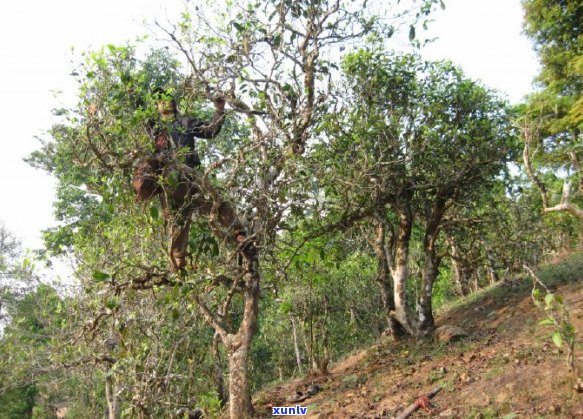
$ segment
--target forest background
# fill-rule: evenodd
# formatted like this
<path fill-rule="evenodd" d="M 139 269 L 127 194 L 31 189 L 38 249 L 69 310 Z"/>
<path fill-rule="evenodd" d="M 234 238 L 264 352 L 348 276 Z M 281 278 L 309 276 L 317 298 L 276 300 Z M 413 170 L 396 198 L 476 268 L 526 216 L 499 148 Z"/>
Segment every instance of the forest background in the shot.
<path fill-rule="evenodd" d="M 197 406 L 213 416 L 224 410 L 232 419 L 254 416 L 251 393 L 274 381 L 305 374 L 326 374 L 329 364 L 387 334 L 395 340 L 431 338 L 435 328 L 434 311 L 444 304 L 524 272 L 524 265 L 535 266 L 558 251 L 579 245 L 583 183 L 579 173 L 583 100 L 581 96 L 583 6 L 575 2 L 523 1 L 525 32 L 531 37 L 542 66 L 535 91 L 515 107 L 451 63 L 426 61 L 416 53 L 394 52 L 390 43 L 407 41 L 419 50 L 427 42 L 422 34 L 441 2 L 429 0 L 384 8 L 374 3 L 319 1 L 294 2 L 264 1 L 188 8 L 177 21 L 152 24 L 167 45 L 150 48 L 141 41 L 84 52 L 71 73 L 79 87 L 77 104 L 53 110 L 57 120 L 27 162 L 57 178 L 55 213 L 60 224 L 44 231 L 44 248 L 33 255 L 22 255 L 18 241 L 3 227 L 0 239 L 1 310 L 3 325 L 0 377 L 2 417 L 53 417 L 64 410 L 69 417 L 142 417 L 189 416 Z M 167 252 L 169 239 L 158 203 L 136 204 L 130 184 L 134 162 L 153 152 L 146 125 L 157 113 L 152 91 L 159 86 L 175 95 L 182 113 L 209 118 L 209 101 L 221 94 L 228 104 L 227 122 L 219 138 L 197 142 L 204 169 L 191 173 L 202 195 L 213 205 L 210 213 L 196 216 L 191 230 L 189 266 L 181 273 L 170 268 Z M 72 262 L 75 281 L 67 290 L 45 281 L 35 265 L 57 256 Z M 221 228 L 221 204 L 230 203 L 249 233 L 242 245 Z M 177 172 L 188 169 L 178 166 L 157 180 L 165 191 L 176 187 Z"/>

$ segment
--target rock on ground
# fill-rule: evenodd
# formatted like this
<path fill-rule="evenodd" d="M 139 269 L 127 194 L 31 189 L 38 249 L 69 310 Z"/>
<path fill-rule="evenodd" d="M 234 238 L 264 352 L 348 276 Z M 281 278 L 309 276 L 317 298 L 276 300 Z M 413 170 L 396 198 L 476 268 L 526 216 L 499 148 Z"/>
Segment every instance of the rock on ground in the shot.
<path fill-rule="evenodd" d="M 446 343 L 457 340 L 463 337 L 467 337 L 468 333 L 461 328 L 457 326 L 447 325 L 443 325 L 435 330 L 435 336 L 438 342 L 444 342 Z"/>

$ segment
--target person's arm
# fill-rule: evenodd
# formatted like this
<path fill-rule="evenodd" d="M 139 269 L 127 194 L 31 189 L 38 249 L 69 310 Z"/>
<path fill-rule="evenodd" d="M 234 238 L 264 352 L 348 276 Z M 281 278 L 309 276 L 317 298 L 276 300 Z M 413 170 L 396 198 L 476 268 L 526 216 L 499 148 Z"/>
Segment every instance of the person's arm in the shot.
<path fill-rule="evenodd" d="M 213 138 L 220 133 L 224 120 L 224 115 L 225 101 L 223 97 L 219 96 L 212 101 L 215 107 L 215 112 L 211 120 L 212 121 L 201 121 L 193 120 L 192 127 L 192 132 L 197 138 L 209 139 Z"/>

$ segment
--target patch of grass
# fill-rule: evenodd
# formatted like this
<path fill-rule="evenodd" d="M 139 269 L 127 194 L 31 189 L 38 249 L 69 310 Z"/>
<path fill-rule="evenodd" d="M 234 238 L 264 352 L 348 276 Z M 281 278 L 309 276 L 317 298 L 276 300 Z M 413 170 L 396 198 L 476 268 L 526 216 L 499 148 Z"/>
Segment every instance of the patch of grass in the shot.
<path fill-rule="evenodd" d="M 344 383 L 356 383 L 358 380 L 358 375 L 354 374 L 349 375 L 343 376 L 341 381 Z"/>
<path fill-rule="evenodd" d="M 504 300 L 518 296 L 524 296 L 529 295 L 532 288 L 532 282 L 526 274 L 519 275 L 510 282 L 501 282 L 477 291 L 466 297 L 444 304 L 437 313 L 440 315 L 469 310 L 473 307 L 478 307 L 488 300 L 494 301 L 496 306 L 500 307 L 506 305 Z M 540 273 L 541 279 L 549 286 L 554 286 L 566 283 L 583 280 L 583 252 L 577 252 L 566 257 L 558 263 L 546 265 L 540 269 Z"/>
<path fill-rule="evenodd" d="M 455 393 L 457 390 L 455 386 L 455 384 L 457 380 L 453 375 L 452 377 L 442 379 L 442 380 L 438 381 L 437 386 L 441 387 L 443 392 Z"/>
<path fill-rule="evenodd" d="M 350 375 L 344 376 L 341 381 L 341 389 L 350 389 L 358 387 L 361 384 L 367 381 L 367 377 L 365 376 L 360 376 L 356 374 L 352 374 Z"/>
<path fill-rule="evenodd" d="M 432 368 L 429 373 L 427 380 L 430 384 L 443 379 L 446 372 L 445 368 L 441 367 L 442 368 Z"/>
<path fill-rule="evenodd" d="M 498 412 L 495 408 L 491 407 L 481 409 L 477 408 L 472 409 L 468 414 L 468 418 L 473 419 L 493 419 L 498 418 Z"/>
<path fill-rule="evenodd" d="M 505 366 L 510 362 L 510 358 L 506 356 L 502 355 L 497 355 L 489 360 L 488 362 L 488 366 L 493 369 L 498 368 L 506 369 L 505 368 Z"/>
<path fill-rule="evenodd" d="M 455 311 L 468 309 L 473 306 L 478 305 L 477 303 L 481 302 L 487 298 L 491 288 L 498 286 L 496 284 L 492 287 L 484 288 L 475 292 L 464 298 L 452 301 L 445 304 L 438 310 L 438 315 L 441 315 L 446 312 L 451 312 Z"/>
<path fill-rule="evenodd" d="M 541 279 L 547 286 L 551 286 L 571 282 L 583 280 L 583 251 L 566 256 L 559 264 L 546 265 L 541 269 L 540 274 Z"/>
<path fill-rule="evenodd" d="M 500 376 L 503 375 L 506 370 L 504 367 L 500 366 L 495 366 L 485 371 L 481 376 L 485 379 L 492 379 Z"/>
<path fill-rule="evenodd" d="M 531 347 L 520 347 L 515 354 L 515 358 L 520 359 L 518 360 L 532 359 L 536 358 L 535 348 Z"/>
<path fill-rule="evenodd" d="M 308 412 L 313 413 L 317 413 L 319 408 L 318 404 L 312 403 L 305 406 L 308 410 Z"/>
<path fill-rule="evenodd" d="M 524 328 L 527 329 L 528 333 L 532 335 L 533 334 L 534 334 L 539 330 L 539 326 L 538 322 L 535 318 L 531 317 L 526 320 L 524 324 Z"/>

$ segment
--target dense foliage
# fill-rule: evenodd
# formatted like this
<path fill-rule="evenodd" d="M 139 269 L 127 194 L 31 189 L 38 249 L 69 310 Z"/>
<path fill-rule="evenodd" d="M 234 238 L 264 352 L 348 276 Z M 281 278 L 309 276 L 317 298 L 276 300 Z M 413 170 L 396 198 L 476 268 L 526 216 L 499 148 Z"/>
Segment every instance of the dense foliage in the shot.
<path fill-rule="evenodd" d="M 28 160 L 59 180 L 55 210 L 61 225 L 45 232 L 45 257 L 59 255 L 75 261 L 74 290 L 60 290 L 42 283 L 12 235 L 0 228 L 0 278 L 2 333 L 0 340 L 0 417 L 134 417 L 187 417 L 200 408 L 213 418 L 229 406 L 231 418 L 252 416 L 251 393 L 274 381 L 307 374 L 327 373 L 329 364 L 387 334 L 393 339 L 431 336 L 435 310 L 444 304 L 519 273 L 524 263 L 538 263 L 555 250 L 578 243 L 579 222 L 564 215 L 542 217 L 550 209 L 548 191 L 566 175 L 577 181 L 579 148 L 580 54 L 580 7 L 574 2 L 525 1 L 526 31 L 534 38 L 543 61 L 542 90 L 516 110 L 450 62 L 426 62 L 414 54 L 396 54 L 387 45 L 403 25 L 413 45 L 420 46 L 419 33 L 438 1 L 416 1 L 410 10 L 394 8 L 394 26 L 355 2 L 312 1 L 284 2 L 268 0 L 191 8 L 175 26 L 157 28 L 168 37 L 168 48 L 150 49 L 144 44 L 105 47 L 85 54 L 73 73 L 80 84 L 77 106 L 54 111 L 58 119 L 43 147 Z M 131 183 L 136 163 L 153 154 L 151 123 L 159 118 L 155 92 L 160 88 L 175 98 L 180 113 L 207 121 L 213 113 L 210 102 L 221 96 L 227 103 L 226 123 L 218 137 L 196 140 L 203 167 L 194 171 L 180 166 L 181 155 L 155 180 L 163 191 L 173 191 L 186 171 L 212 209 L 195 211 L 189 237 L 188 266 L 176 271 L 169 261 L 170 232 L 166 197 L 137 203 Z M 526 166 L 526 174 L 516 172 L 521 136 L 546 156 Z M 230 208 L 246 230 L 246 242 L 238 243 L 221 222 L 223 208 Z M 566 105 L 550 114 L 550 103 Z"/>
<path fill-rule="evenodd" d="M 523 2 L 525 13 L 525 33 L 532 38 L 541 62 L 541 71 L 537 79 L 540 89 L 530 96 L 522 109 L 519 124 L 522 130 L 525 143 L 523 155 L 527 173 L 539 190 L 545 212 L 566 212 L 582 220 L 581 199 L 583 180 L 581 176 L 581 148 L 583 120 L 583 40 L 581 34 L 583 30 L 583 5 L 578 1 L 564 1 L 528 0 Z"/>

